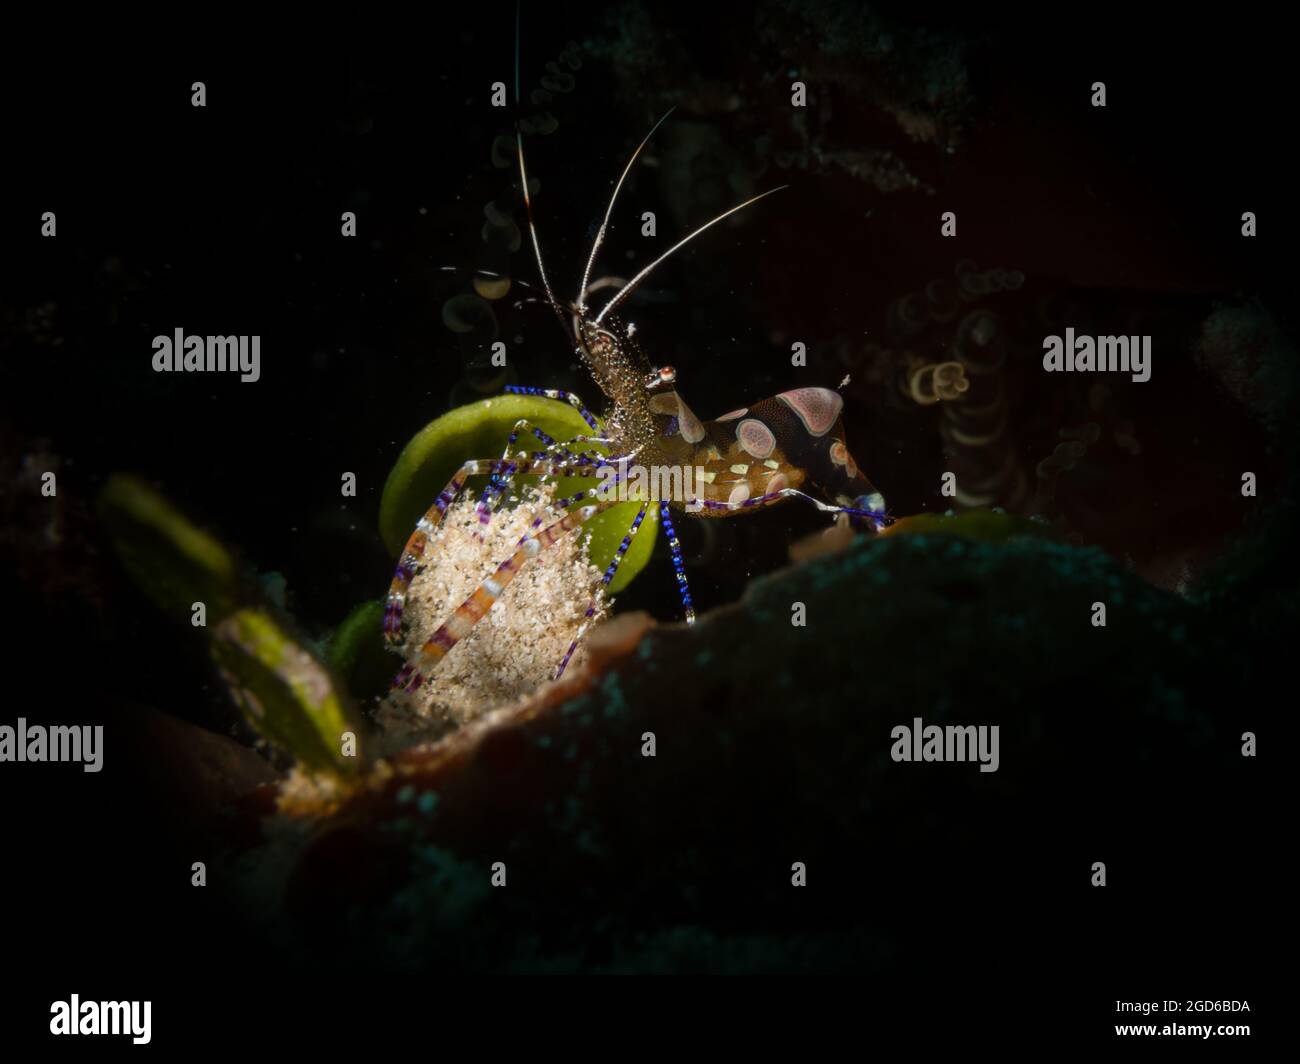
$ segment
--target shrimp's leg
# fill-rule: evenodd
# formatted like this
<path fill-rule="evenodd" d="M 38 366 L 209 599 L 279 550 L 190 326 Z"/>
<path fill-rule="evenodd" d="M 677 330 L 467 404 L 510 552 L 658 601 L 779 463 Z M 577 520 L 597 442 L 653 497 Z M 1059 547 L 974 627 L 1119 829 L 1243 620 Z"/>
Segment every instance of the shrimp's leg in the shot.
<path fill-rule="evenodd" d="M 646 514 L 648 506 L 643 504 L 616 552 L 601 580 L 602 590 L 610 583 L 631 544 L 633 537 L 637 534 Z M 591 622 L 596 610 L 597 598 L 593 596 L 585 613 L 584 619 L 558 667 L 554 679 L 560 679 Z"/>
<path fill-rule="evenodd" d="M 581 399 L 574 394 L 566 391 L 528 386 L 507 386 L 504 390 L 510 394 L 533 395 L 542 396 L 567 403 L 575 408 L 595 433 L 600 431 L 598 423 Z"/>
<path fill-rule="evenodd" d="M 737 503 L 703 500 L 698 503 L 700 508 L 718 512 L 731 512 L 770 504 L 784 498 L 799 498 L 823 512 L 837 514 L 842 513 L 865 520 L 874 530 L 879 531 L 893 522 L 894 518 L 882 509 L 869 508 L 879 496 L 860 498 L 853 501 L 864 505 L 852 506 L 826 503 L 794 488 L 784 488 L 777 491 L 749 498 Z"/>
<path fill-rule="evenodd" d="M 481 459 L 467 461 L 455 474 L 416 525 L 399 558 L 386 600 L 383 627 L 386 641 L 391 645 L 399 643 L 406 595 L 411 582 L 422 563 L 431 536 L 444 519 L 447 511 L 471 476 L 496 473 L 504 464 L 499 460 Z M 587 461 L 565 464 L 530 458 L 513 462 L 516 475 L 549 475 L 596 476 L 598 469 L 594 462 Z"/>
<path fill-rule="evenodd" d="M 412 692 L 424 682 L 424 671 L 432 671 L 446 654 L 484 617 L 524 565 L 557 542 L 566 534 L 579 528 L 596 515 L 619 503 L 616 499 L 583 506 L 566 514 L 545 527 L 522 537 L 518 549 L 456 609 L 452 615 L 418 650 L 416 662 L 406 665 L 395 678 L 392 687 Z"/>

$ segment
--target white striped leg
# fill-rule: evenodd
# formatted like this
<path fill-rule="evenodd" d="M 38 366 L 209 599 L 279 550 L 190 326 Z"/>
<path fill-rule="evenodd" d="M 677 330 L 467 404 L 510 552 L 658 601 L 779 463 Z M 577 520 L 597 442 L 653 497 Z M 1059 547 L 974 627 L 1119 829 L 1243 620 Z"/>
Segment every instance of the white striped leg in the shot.
<path fill-rule="evenodd" d="M 417 523 L 400 556 L 390 587 L 386 602 L 383 626 L 386 641 L 392 646 L 400 643 L 406 593 L 423 560 L 431 536 L 442 522 L 449 507 L 463 489 L 470 476 L 495 473 L 501 465 L 498 460 L 470 460 L 461 467 Z M 594 463 L 564 464 L 530 459 L 516 463 L 519 474 L 595 476 L 598 471 Z"/>
<path fill-rule="evenodd" d="M 524 536 L 514 554 L 499 565 L 492 576 L 488 578 L 454 611 L 452 615 L 419 649 L 416 662 L 406 665 L 393 681 L 393 687 L 412 692 L 423 683 L 427 673 L 432 671 L 458 641 L 464 638 L 491 608 L 524 565 L 557 542 L 566 534 L 579 528 L 597 514 L 617 504 L 616 500 L 590 504 L 569 512 L 539 531 Z"/>

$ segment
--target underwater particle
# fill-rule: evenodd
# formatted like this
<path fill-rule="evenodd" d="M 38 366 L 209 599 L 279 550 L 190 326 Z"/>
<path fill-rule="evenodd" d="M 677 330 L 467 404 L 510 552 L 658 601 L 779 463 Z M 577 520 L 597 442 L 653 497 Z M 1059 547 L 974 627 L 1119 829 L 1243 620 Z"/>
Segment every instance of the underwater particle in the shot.
<path fill-rule="evenodd" d="M 506 225 L 498 226 L 489 221 L 484 223 L 479 235 L 484 243 L 490 245 L 502 245 L 510 253 L 517 252 L 522 245 L 522 233 L 518 226 L 512 222 Z"/>
<path fill-rule="evenodd" d="M 530 118 L 520 119 L 520 131 L 528 136 L 535 135 L 546 136 L 556 131 L 559 126 L 558 120 L 550 111 L 544 111 Z"/>
<path fill-rule="evenodd" d="M 1089 445 L 1096 443 L 1100 436 L 1100 426 L 1093 421 L 1078 427 L 1062 427 L 1059 431 L 1060 437 L 1064 440 L 1077 440 Z"/>
<path fill-rule="evenodd" d="M 582 625 L 588 608 L 595 599 L 594 623 L 607 611 L 600 582 L 602 572 L 590 563 L 584 536 L 570 534 L 529 561 L 506 587 L 494 606 L 452 649 L 416 693 L 392 693 L 379 708 L 376 720 L 395 738 L 433 737 L 530 695 L 551 678 Z M 555 490 L 550 485 L 522 489 L 518 506 L 497 510 L 489 524 L 481 525 L 477 514 L 478 492 L 465 491 L 449 510 L 436 536 L 428 564 L 411 582 L 405 614 L 409 629 L 401 653 L 412 656 L 516 547 L 540 517 L 545 525 L 560 516 L 552 505 Z M 580 646 L 569 667 L 582 662 L 585 649 Z"/>
<path fill-rule="evenodd" d="M 539 80 L 543 89 L 552 93 L 566 94 L 573 91 L 576 86 L 576 81 L 570 73 L 561 69 L 554 62 L 547 62 L 548 73 Z"/>
<path fill-rule="evenodd" d="M 929 304 L 929 313 L 933 321 L 943 323 L 951 320 L 955 315 L 959 306 L 959 297 L 957 285 L 945 280 L 937 279 L 926 285 L 926 297 Z"/>
<path fill-rule="evenodd" d="M 504 134 L 500 134 L 494 138 L 491 146 L 490 157 L 493 166 L 498 169 L 508 169 L 517 165 L 518 156 L 516 143 L 514 139 Z"/>
<path fill-rule="evenodd" d="M 1135 455 L 1141 453 L 1141 445 L 1136 436 L 1134 422 L 1126 420 L 1116 425 L 1113 432 L 1113 438 L 1116 445 L 1130 454 Z"/>
<path fill-rule="evenodd" d="M 893 301 L 888 308 L 887 317 L 887 329 L 890 335 L 901 340 L 914 336 L 924 329 L 929 322 L 929 312 L 928 301 L 922 296 L 916 293 L 908 293 Z"/>
<path fill-rule="evenodd" d="M 963 298 L 967 300 L 975 300 L 990 293 L 991 287 L 987 275 L 975 270 L 969 270 L 962 274 L 959 281 L 959 289 Z"/>
<path fill-rule="evenodd" d="M 496 278 L 480 277 L 475 277 L 473 281 L 475 292 L 482 298 L 489 301 L 497 301 L 503 298 L 509 293 L 511 286 L 511 280 L 507 277 Z"/>
<path fill-rule="evenodd" d="M 512 186 L 506 193 L 494 200 L 489 201 L 484 207 L 484 217 L 496 227 L 505 228 L 514 224 L 514 213 L 522 201 Z"/>
<path fill-rule="evenodd" d="M 482 331 L 494 338 L 498 332 L 496 320 L 491 308 L 483 299 L 475 295 L 464 293 L 452 297 L 445 302 L 442 309 L 442 319 L 447 328 L 456 333 L 465 334 L 477 331 Z"/>

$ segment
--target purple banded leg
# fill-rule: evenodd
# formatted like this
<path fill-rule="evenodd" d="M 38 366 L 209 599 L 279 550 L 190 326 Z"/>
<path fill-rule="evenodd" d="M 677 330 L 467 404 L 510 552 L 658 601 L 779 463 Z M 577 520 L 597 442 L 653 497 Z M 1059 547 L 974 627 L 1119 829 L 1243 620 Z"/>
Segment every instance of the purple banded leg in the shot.
<path fill-rule="evenodd" d="M 490 523 L 495 504 L 510 486 L 516 473 L 516 462 L 534 459 L 558 459 L 571 462 L 575 457 L 567 448 L 562 446 L 540 428 L 532 425 L 525 419 L 519 419 L 514 426 L 501 456 L 501 469 L 491 476 L 481 495 L 476 509 L 480 525 L 484 526 Z M 512 457 L 511 450 L 517 441 L 520 431 L 528 427 L 532 434 L 545 445 L 545 450 L 534 455 L 522 450 Z M 481 529 L 477 538 L 483 540 Z"/>
<path fill-rule="evenodd" d="M 629 471 L 629 467 L 621 467 L 618 460 L 611 461 L 600 456 L 595 456 L 602 468 L 617 467 L 617 472 L 608 481 L 566 497 L 554 501 L 553 507 L 558 510 L 563 510 L 585 499 L 597 499 L 602 502 L 611 502 L 616 500 L 600 500 L 598 498 L 602 490 L 606 491 L 616 488 Z M 535 522 L 533 527 L 537 527 L 538 522 Z"/>
<path fill-rule="evenodd" d="M 522 452 L 514 457 L 521 458 L 542 457 L 564 461 L 577 461 L 576 455 L 565 445 L 558 443 L 540 427 L 534 426 L 526 419 L 519 419 L 514 426 L 501 456 L 501 462 L 506 463 L 511 457 L 511 449 L 517 441 L 521 431 L 526 428 L 545 448 L 534 456 L 530 456 L 528 452 Z M 494 497 L 499 497 L 509 485 L 515 472 L 507 466 L 504 472 L 493 476 L 485 487 L 480 499 L 479 508 L 480 512 L 487 507 Z M 572 442 L 585 442 L 589 437 L 576 437 Z M 584 457 L 592 456 L 584 452 Z"/>
<path fill-rule="evenodd" d="M 648 505 L 643 505 L 622 541 L 601 580 L 602 589 L 610 584 L 644 519 Z M 554 677 L 557 681 L 562 676 L 571 658 L 590 624 L 596 609 L 597 599 L 594 595 L 586 611 L 583 621 L 559 665 Z"/>
<path fill-rule="evenodd" d="M 587 409 L 581 399 L 572 393 L 558 390 L 524 386 L 506 386 L 505 391 L 511 394 L 534 395 L 541 396 L 565 402 L 577 409 L 580 415 L 594 431 L 599 431 L 599 426 L 595 418 Z"/>
<path fill-rule="evenodd" d="M 417 662 L 406 665 L 395 677 L 392 687 L 412 692 L 424 682 L 424 674 L 433 670 L 458 641 L 464 638 L 496 602 L 509 584 L 527 562 L 552 546 L 568 533 L 580 527 L 597 514 L 618 504 L 611 501 L 591 504 L 566 514 L 538 532 L 524 537 L 518 549 L 456 609 L 450 618 L 419 648 Z"/>
<path fill-rule="evenodd" d="M 511 480 L 510 461 L 511 451 L 518 439 L 519 433 L 524 427 L 531 427 L 527 419 L 519 419 L 514 425 L 501 455 L 501 471 L 493 474 L 484 488 L 477 507 L 480 523 L 487 524 L 490 520 L 490 503 L 504 492 Z M 551 443 L 555 442 L 548 436 L 546 441 Z M 540 428 L 533 431 L 540 432 Z"/>
<path fill-rule="evenodd" d="M 515 459 L 557 461 L 565 465 L 582 464 L 592 464 L 597 471 L 610 464 L 605 456 L 595 451 L 571 451 L 570 445 L 593 442 L 590 437 L 580 436 L 561 444 L 557 442 L 539 428 L 533 428 L 532 433 L 545 445 L 543 450 L 531 453 L 524 451 L 516 452 Z M 480 523 L 487 524 L 491 518 L 482 515 L 485 507 L 495 511 L 495 505 L 488 506 L 500 498 L 511 484 L 518 471 L 512 462 L 503 475 L 499 476 L 495 485 L 490 484 L 485 489 L 479 505 Z M 542 477 L 543 483 L 550 478 Z"/>
<path fill-rule="evenodd" d="M 386 641 L 392 646 L 399 642 L 406 593 L 423 559 L 430 537 L 444 519 L 447 511 L 471 476 L 497 472 L 503 463 L 492 460 L 470 460 L 462 466 L 417 523 L 399 558 L 386 601 L 383 626 Z M 522 459 L 514 463 L 517 473 L 531 475 L 595 475 L 599 468 L 592 462 L 579 462 L 567 465 L 532 459 Z"/>
<path fill-rule="evenodd" d="M 694 624 L 696 619 L 680 546 L 671 518 L 668 502 L 661 502 L 660 507 L 661 524 L 671 551 L 675 575 L 685 614 L 686 624 Z"/>
<path fill-rule="evenodd" d="M 600 491 L 605 485 L 600 485 L 579 492 L 567 497 L 562 497 L 552 502 L 551 511 L 564 511 L 569 507 L 584 500 L 597 498 Z M 517 541 L 520 545 L 540 528 L 547 517 L 546 512 L 534 519 L 526 533 Z M 597 454 L 584 452 L 583 456 L 591 459 L 603 466 L 607 467 L 612 464 Z M 616 475 L 609 484 L 610 488 L 617 485 L 622 478 L 624 470 Z"/>
<path fill-rule="evenodd" d="M 513 456 L 516 460 L 540 459 L 559 460 L 566 463 L 581 462 L 593 462 L 599 469 L 608 463 L 605 457 L 595 452 L 581 451 L 577 454 L 570 450 L 571 445 L 605 441 L 587 436 L 579 436 L 560 444 L 539 427 L 533 425 L 526 419 L 520 419 L 514 426 L 501 457 L 502 462 L 506 464 L 503 471 L 493 476 L 483 490 L 477 509 L 481 526 L 489 524 L 497 503 L 512 483 L 517 471 L 511 461 L 511 449 L 517 441 L 521 431 L 526 428 L 544 447 L 544 451 L 532 453 L 520 452 Z M 479 539 L 484 538 L 480 530 Z"/>
<path fill-rule="evenodd" d="M 582 500 L 595 499 L 606 485 L 602 484 L 589 489 L 585 489 L 570 496 L 553 500 L 550 506 L 551 511 L 563 511 Z M 580 452 L 575 456 L 566 449 L 562 448 L 563 453 L 577 465 L 585 463 L 595 467 L 597 471 L 613 464 L 602 455 L 596 452 Z M 546 521 L 547 514 L 543 513 L 534 520 L 527 531 L 519 540 L 520 545 Z M 608 486 L 616 486 L 622 478 L 624 472 L 619 472 L 613 477 Z M 587 437 L 576 437 L 572 442 L 586 441 Z M 518 458 L 527 458 L 527 453 L 523 452 Z M 573 465 L 561 468 L 572 469 Z"/>
<path fill-rule="evenodd" d="M 727 512 L 752 508 L 770 504 L 785 498 L 799 498 L 811 504 L 822 512 L 838 514 L 843 513 L 868 519 L 877 531 L 893 522 L 893 518 L 885 511 L 845 506 L 823 502 L 794 488 L 785 488 L 778 491 L 750 498 L 738 503 L 705 500 L 698 503 L 701 508 L 717 512 Z"/>

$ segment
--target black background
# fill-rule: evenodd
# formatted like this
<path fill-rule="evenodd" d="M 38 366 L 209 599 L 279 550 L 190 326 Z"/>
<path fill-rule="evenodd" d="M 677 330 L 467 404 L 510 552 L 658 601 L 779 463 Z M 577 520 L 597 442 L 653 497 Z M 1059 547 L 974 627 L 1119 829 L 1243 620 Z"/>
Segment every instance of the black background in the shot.
<path fill-rule="evenodd" d="M 5 430 L 21 441 L 46 440 L 67 460 L 62 490 L 90 495 L 111 470 L 135 469 L 266 568 L 282 568 L 299 612 L 324 627 L 386 582 L 387 560 L 370 531 L 384 475 L 404 440 L 445 406 L 460 364 L 438 317 L 449 284 L 435 269 L 471 256 L 483 202 L 494 193 L 486 151 L 499 122 L 485 107 L 487 82 L 512 79 L 513 10 L 495 3 L 430 15 L 427 27 L 394 18 L 356 38 L 345 24 L 271 37 L 199 24 L 113 27 L 52 46 L 22 45 L 4 70 L 3 292 L 7 309 L 58 301 L 61 346 L 8 348 L 0 372 Z M 891 989 L 939 1023 L 964 1001 L 989 1004 L 993 1045 L 1018 1017 L 1059 1015 L 1068 1041 L 1107 1032 L 1115 998 L 1250 998 L 1258 1031 L 1278 1021 L 1259 996 L 1276 932 L 1277 851 L 1286 844 L 1265 784 L 1267 754 L 1243 778 L 1151 783 L 1151 803 L 1126 824 L 1072 825 L 1032 846 L 993 843 L 990 860 L 1017 862 L 1034 890 L 1009 900 L 978 881 L 935 884 L 912 898 L 862 880 L 862 905 L 893 904 L 901 921 L 940 922 L 920 936 L 929 950 Z M 1146 26 L 1124 17 L 1071 13 L 983 25 L 968 11 L 960 25 L 996 35 L 980 89 L 1023 102 L 1052 138 L 1075 138 L 1082 166 L 1141 172 L 1200 260 L 1285 308 L 1294 280 L 1293 222 L 1285 213 L 1294 94 L 1281 35 L 1235 9 Z M 286 1000 L 315 1001 L 320 988 L 280 973 L 270 944 L 247 938 L 213 891 L 192 890 L 186 841 L 158 831 L 157 791 L 135 786 L 143 765 L 114 753 L 111 734 L 102 775 L 63 765 L 4 765 L 4 954 L 20 990 L 5 1000 L 4 1031 L 44 1031 L 53 997 L 153 998 L 158 1045 L 199 1024 L 208 1036 L 254 1015 L 277 1024 L 308 1024 Z M 101 720 L 121 701 L 160 705 L 220 731 L 230 727 L 198 649 L 189 649 L 122 586 L 108 587 L 109 608 L 61 604 L 55 615 L 21 583 L 7 597 L 10 694 L 5 715 Z M 612 79 L 590 63 L 556 134 L 533 155 L 546 192 L 539 205 L 551 259 L 573 274 L 617 161 L 643 132 L 601 118 Z M 262 380 L 256 385 L 149 373 L 150 338 L 175 329 L 262 335 Z M 858 259 L 869 275 L 914 273 L 837 239 L 834 220 L 788 202 L 835 305 L 861 300 Z M 523 337 L 521 383 L 581 385 L 546 314 L 524 309 L 510 327 Z M 706 337 L 672 314 L 651 327 L 660 349 L 709 351 L 721 336 L 761 337 L 751 298 L 711 307 Z M 1022 212 L 1040 217 L 1052 207 L 1008 197 L 958 208 L 973 223 L 972 258 L 997 261 Z M 526 17 L 525 64 L 583 36 L 600 11 L 564 3 Z M 747 46 L 728 11 L 697 9 L 671 17 L 690 29 L 699 62 L 738 63 Z M 698 407 L 709 415 L 785 384 L 779 356 L 743 379 L 745 395 L 730 403 L 716 373 Z M 1093 893 L 1076 864 L 1114 829 L 1113 864 L 1132 871 Z M 326 508 L 343 469 L 358 473 L 361 497 L 331 520 Z M 704 605 L 726 600 L 749 572 L 701 580 Z M 1081 87 L 1101 78 L 1112 95 L 1102 128 Z M 815 526 L 805 514 L 786 514 L 768 524 L 772 540 Z M 367 1002 L 377 989 L 361 971 L 337 992 Z M 1262 236 L 1242 243 L 1237 218 L 1248 207 L 1261 217 Z M 672 595 L 646 589 L 634 603 L 671 616 Z M 37 219 L 45 209 L 58 211 L 59 239 L 40 240 Z M 728 237 L 719 268 L 744 268 L 747 252 Z M 358 210 L 361 236 L 340 240 L 338 214 Z M 190 107 L 191 81 L 207 82 L 208 108 Z M 367 135 L 351 133 L 360 111 L 373 122 Z M 762 239 L 761 217 L 737 237 Z M 869 993 L 854 1011 L 873 1023 Z"/>

